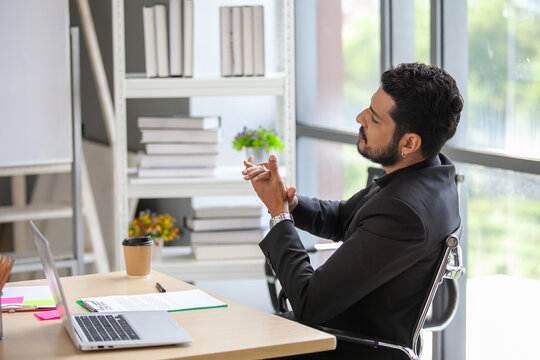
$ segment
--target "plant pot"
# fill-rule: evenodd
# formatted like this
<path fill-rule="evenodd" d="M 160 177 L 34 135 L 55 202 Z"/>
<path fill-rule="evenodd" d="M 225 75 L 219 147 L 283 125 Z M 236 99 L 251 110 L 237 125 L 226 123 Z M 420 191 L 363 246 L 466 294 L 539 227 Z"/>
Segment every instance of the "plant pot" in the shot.
<path fill-rule="evenodd" d="M 249 156 L 253 155 L 254 159 L 254 164 L 266 163 L 270 154 L 270 151 L 263 148 L 247 147 L 246 149 L 245 147 L 246 153 L 246 161 L 249 157 Z"/>
<path fill-rule="evenodd" d="M 152 251 L 152 260 L 160 260 L 162 256 L 162 251 L 164 244 L 164 240 L 161 238 L 153 237 L 152 239 L 154 243 L 153 242 Z"/>

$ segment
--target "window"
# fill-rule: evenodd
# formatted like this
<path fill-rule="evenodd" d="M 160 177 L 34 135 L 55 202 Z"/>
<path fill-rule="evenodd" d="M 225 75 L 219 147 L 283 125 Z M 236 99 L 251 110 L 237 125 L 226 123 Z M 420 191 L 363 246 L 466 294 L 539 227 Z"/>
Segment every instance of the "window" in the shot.
<path fill-rule="evenodd" d="M 465 130 L 459 140 L 460 145 L 501 151 L 510 155 L 540 159 L 540 72 L 540 7 L 537 2 L 523 1 L 487 0 L 468 1 L 469 64 L 468 119 Z"/>
<path fill-rule="evenodd" d="M 379 86 L 380 74 L 380 30 L 379 1 L 375 0 L 359 2 L 352 0 L 342 0 L 342 12 L 343 20 L 341 34 L 341 38 L 343 49 L 343 65 L 344 125 L 358 131 L 358 126 L 355 122 L 356 115 L 369 105 L 372 95 Z"/>
<path fill-rule="evenodd" d="M 468 110 L 467 119 L 453 144 L 459 147 L 504 154 L 508 157 L 529 157 L 531 170 L 536 166 L 536 175 L 516 172 L 478 165 L 461 165 L 462 172 L 466 173 L 468 210 L 467 359 L 489 358 L 494 359 L 519 358 L 523 359 L 536 357 L 532 351 L 517 344 L 533 343 L 536 330 L 530 325 L 540 320 L 539 311 L 533 311 L 540 300 L 540 180 L 539 170 L 540 148 L 540 50 L 540 9 L 536 1 L 472 0 L 468 2 Z M 500 158 L 494 165 L 504 168 L 508 159 Z M 506 339 L 496 349 L 492 346 L 494 339 Z M 495 310 L 497 317 L 490 316 Z"/>
<path fill-rule="evenodd" d="M 536 354 L 521 344 L 534 343 L 537 330 L 530 328 L 540 322 L 540 312 L 535 310 L 540 300 L 540 173 L 540 37 L 540 8 L 538 1 L 518 0 L 466 0 L 454 1 L 432 0 L 380 0 L 365 1 L 343 0 L 339 2 L 318 0 L 318 11 L 321 15 L 321 3 L 341 8 L 342 21 L 329 20 L 329 10 L 315 20 L 315 29 L 298 28 L 297 32 L 311 31 L 317 42 L 316 64 L 312 70 L 310 87 L 297 80 L 298 189 L 303 193 L 329 199 L 347 198 L 365 185 L 364 173 L 371 164 L 356 152 L 358 126 L 353 118 L 369 104 L 371 95 L 379 85 L 381 65 L 413 61 L 441 63 L 456 79 L 465 99 L 465 107 L 457 134 L 444 150 L 456 163 L 457 170 L 465 175 L 462 218 L 466 224 L 467 291 L 466 302 L 455 320 L 463 328 L 447 330 L 443 340 L 456 342 L 443 346 L 440 341 L 433 341 L 433 359 L 448 358 L 448 348 L 462 347 L 452 359 L 478 359 L 535 358 Z M 341 40 L 341 52 L 325 52 L 323 39 L 328 40 L 329 27 L 334 35 L 331 41 Z M 304 76 L 307 62 L 300 59 L 305 51 L 297 49 L 297 61 L 303 68 L 300 72 Z M 334 66 L 323 66 L 320 62 L 326 55 L 335 61 Z M 431 358 L 429 340 L 422 359 Z M 467 320 L 466 352 L 463 324 Z M 333 82 L 327 81 L 332 73 L 335 77 Z M 336 27 L 341 31 L 336 39 Z"/>
<path fill-rule="evenodd" d="M 372 95 L 379 85 L 380 73 L 380 7 L 379 0 L 356 1 L 352 0 L 344 0 L 340 2 L 328 1 L 318 2 L 317 12 L 314 16 L 320 24 L 325 23 L 323 35 L 313 35 L 305 16 L 306 12 L 313 11 L 311 2 L 297 2 L 297 64 L 302 64 L 302 68 L 297 70 L 297 121 L 302 124 L 322 127 L 330 132 L 343 130 L 348 131 L 346 143 L 356 143 L 355 138 L 359 128 L 355 120 L 357 115 L 369 105 Z M 366 161 L 357 153 L 355 145 L 342 145 L 343 139 L 338 136 L 333 142 L 302 137 L 301 125 L 297 129 L 297 134 L 301 136 L 297 144 L 298 154 L 298 187 L 310 195 L 328 199 L 341 199 L 346 198 L 365 186 L 365 174 L 370 163 Z M 306 72 L 307 64 L 315 62 L 308 56 L 317 53 L 315 64 L 310 72 Z M 329 48 L 339 50 L 339 53 L 326 50 Z M 328 138 L 327 134 L 318 137 Z M 307 40 L 304 36 L 311 36 Z"/>

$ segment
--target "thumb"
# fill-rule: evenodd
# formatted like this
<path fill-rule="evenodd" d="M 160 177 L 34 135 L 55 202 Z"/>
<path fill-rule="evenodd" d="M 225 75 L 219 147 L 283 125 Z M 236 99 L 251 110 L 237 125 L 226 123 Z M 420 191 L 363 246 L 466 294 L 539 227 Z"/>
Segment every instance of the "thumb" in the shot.
<path fill-rule="evenodd" d="M 290 200 L 294 197 L 296 192 L 296 188 L 293 186 L 292 186 L 288 188 L 286 192 L 287 198 Z"/>
<path fill-rule="evenodd" d="M 278 165 L 276 156 L 274 154 L 270 154 L 269 158 L 268 159 L 268 166 L 270 171 L 272 175 L 278 175 Z"/>

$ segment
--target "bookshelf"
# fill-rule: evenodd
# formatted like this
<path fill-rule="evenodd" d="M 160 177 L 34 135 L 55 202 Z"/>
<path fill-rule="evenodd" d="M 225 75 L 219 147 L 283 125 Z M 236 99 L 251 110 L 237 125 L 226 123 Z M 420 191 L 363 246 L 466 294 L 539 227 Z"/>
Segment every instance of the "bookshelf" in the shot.
<path fill-rule="evenodd" d="M 283 137 L 287 149 L 280 155 L 280 167 L 287 171 L 286 181 L 290 184 L 295 184 L 295 110 L 294 87 L 294 0 L 277 0 L 247 1 L 247 5 L 263 4 L 265 8 L 265 35 L 270 41 L 265 41 L 266 75 L 262 77 L 220 77 L 218 67 L 215 72 L 202 70 L 206 62 L 220 56 L 199 56 L 200 48 L 209 46 L 198 35 L 210 36 L 218 40 L 219 6 L 246 5 L 246 2 L 226 0 L 195 1 L 195 25 L 194 29 L 195 65 L 193 78 L 145 78 L 143 73 L 126 73 L 126 26 L 125 9 L 129 6 L 140 6 L 140 3 L 121 0 L 112 0 L 113 59 L 115 130 L 116 135 L 112 147 L 113 152 L 115 235 L 115 266 L 118 270 L 123 262 L 120 240 L 127 235 L 130 213 L 130 201 L 145 198 L 187 198 L 197 196 L 233 196 L 254 194 L 250 185 L 241 179 L 236 161 L 217 168 L 217 176 L 213 178 L 139 179 L 128 175 L 127 154 L 128 131 L 127 112 L 127 101 L 139 99 L 210 99 L 246 96 L 252 97 L 274 98 L 273 125 Z M 230 134 L 232 130 L 226 119 L 221 125 Z M 238 264 L 231 260 L 231 268 L 237 268 Z M 246 115 L 246 121 L 257 115 Z M 222 141 L 229 142 L 232 138 L 225 137 Z M 211 50 L 218 54 L 219 47 Z M 217 267 L 214 271 L 224 271 Z"/>
<path fill-rule="evenodd" d="M 286 76 L 282 75 L 262 77 L 200 78 L 154 78 L 150 79 L 142 78 L 127 78 L 125 82 L 126 91 L 126 98 L 130 99 L 143 98 L 168 98 L 202 96 L 231 96 L 254 95 L 261 95 L 284 96 Z"/>

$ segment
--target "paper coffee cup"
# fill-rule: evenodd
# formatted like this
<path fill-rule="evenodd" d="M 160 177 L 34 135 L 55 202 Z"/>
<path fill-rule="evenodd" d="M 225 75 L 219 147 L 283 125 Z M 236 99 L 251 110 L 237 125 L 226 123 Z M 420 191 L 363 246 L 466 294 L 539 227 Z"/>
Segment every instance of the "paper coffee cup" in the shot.
<path fill-rule="evenodd" d="M 149 276 L 151 265 L 151 255 L 153 242 L 150 236 L 146 236 L 142 237 L 133 237 L 124 239 L 122 243 L 124 251 L 124 256 L 126 268 L 127 277 L 135 277 L 137 278 Z"/>

